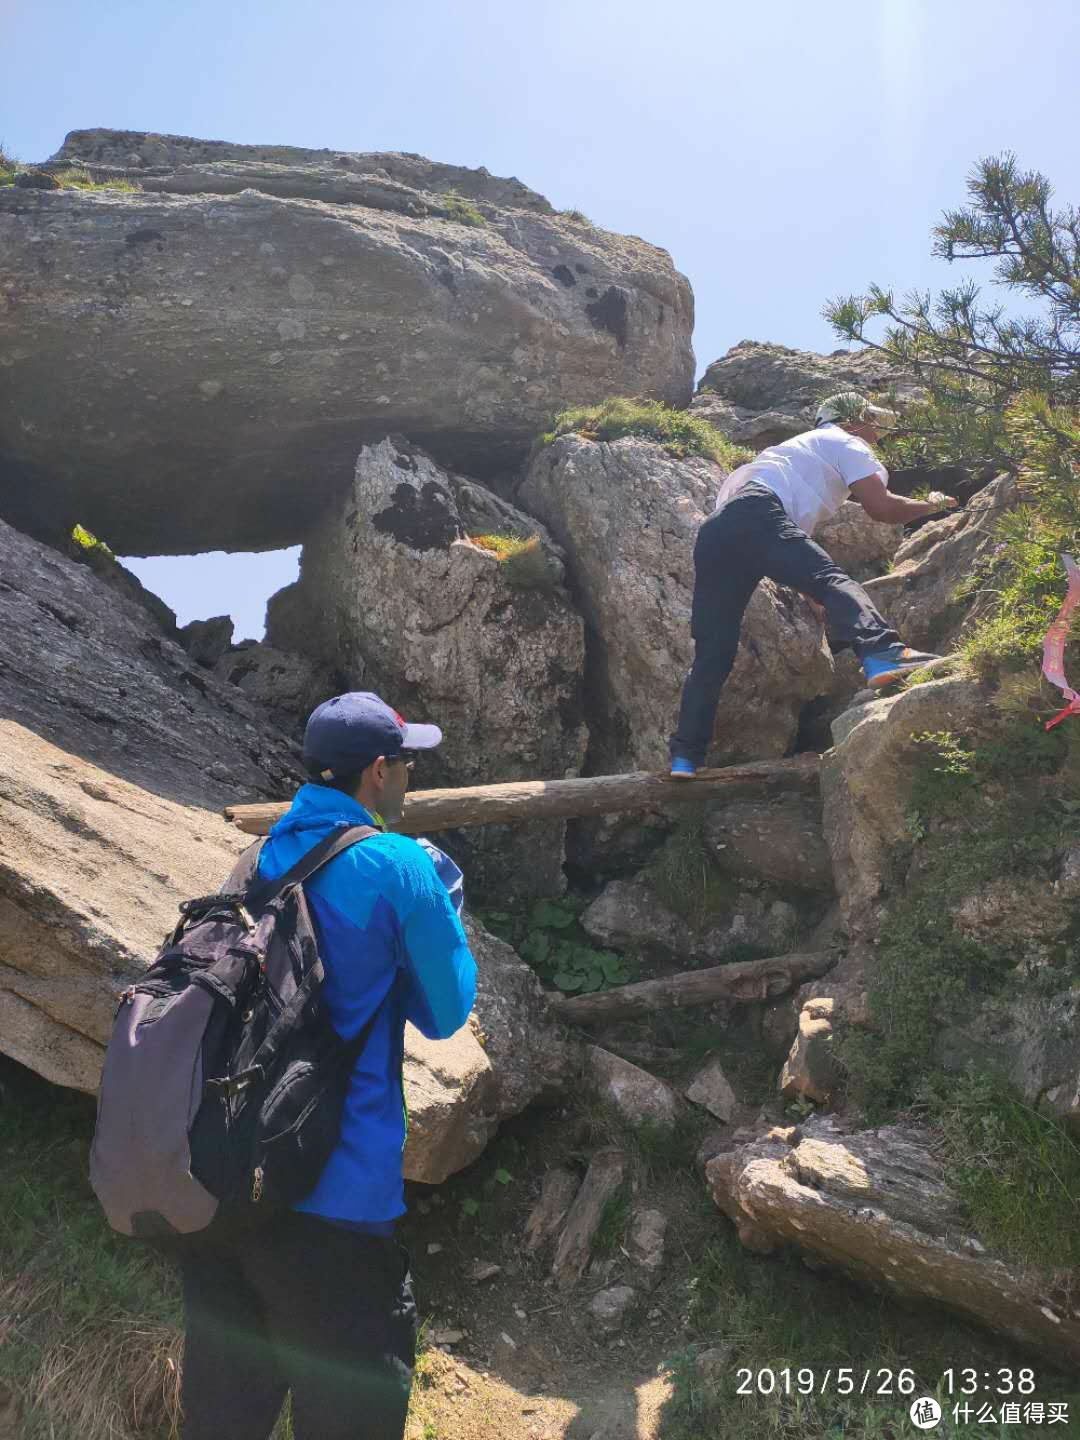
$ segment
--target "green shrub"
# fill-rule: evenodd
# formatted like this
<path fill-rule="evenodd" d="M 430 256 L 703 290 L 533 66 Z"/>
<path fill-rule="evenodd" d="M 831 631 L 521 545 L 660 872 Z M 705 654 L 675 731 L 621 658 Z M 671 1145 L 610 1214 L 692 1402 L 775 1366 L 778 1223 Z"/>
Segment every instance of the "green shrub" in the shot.
<path fill-rule="evenodd" d="M 697 929 L 729 910 L 737 889 L 732 880 L 717 867 L 706 850 L 703 813 L 697 811 L 681 818 L 649 866 L 648 877 L 656 896 L 666 908 Z"/>
<path fill-rule="evenodd" d="M 440 202 L 446 213 L 446 217 L 454 222 L 471 226 L 483 226 L 487 224 L 485 216 L 464 197 L 459 194 L 454 188 L 440 196 Z"/>
<path fill-rule="evenodd" d="M 597 405 L 571 408 L 556 415 L 549 430 L 538 439 L 537 448 L 551 444 L 560 436 L 575 433 L 593 441 L 613 441 L 630 435 L 654 441 L 678 459 L 697 454 L 730 469 L 751 458 L 751 452 L 736 446 L 701 417 L 669 408 L 657 401 L 624 397 L 613 397 Z"/>
<path fill-rule="evenodd" d="M 0 186 L 12 184 L 17 166 L 17 162 L 14 156 L 3 143 L 0 143 Z"/>
<path fill-rule="evenodd" d="M 561 217 L 591 228 L 596 228 L 593 221 L 585 214 L 581 211 L 577 209 L 572 208 L 557 212 Z"/>

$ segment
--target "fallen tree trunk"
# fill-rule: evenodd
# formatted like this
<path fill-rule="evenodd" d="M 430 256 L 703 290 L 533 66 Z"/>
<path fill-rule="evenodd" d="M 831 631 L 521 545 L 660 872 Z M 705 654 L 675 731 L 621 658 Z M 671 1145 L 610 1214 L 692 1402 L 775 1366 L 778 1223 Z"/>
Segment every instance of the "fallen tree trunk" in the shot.
<path fill-rule="evenodd" d="M 708 798 L 719 789 L 749 784 L 765 790 L 816 786 L 820 758 L 815 754 L 786 759 L 757 761 L 718 769 L 701 770 L 692 781 L 672 781 L 666 773 L 642 772 L 547 781 L 520 781 L 473 787 L 423 791 L 407 796 L 403 819 L 389 828 L 403 834 L 428 834 L 442 829 L 533 820 L 591 816 Z M 237 828 L 251 834 L 265 834 L 289 807 L 283 802 L 226 806 L 223 813 Z"/>
<path fill-rule="evenodd" d="M 836 959 L 828 952 L 797 952 L 755 961 L 726 964 L 578 996 L 549 996 L 549 1004 L 560 1019 L 580 1026 L 649 1014 L 658 1009 L 679 1008 L 724 1000 L 746 1003 L 770 999 L 827 972 Z"/>

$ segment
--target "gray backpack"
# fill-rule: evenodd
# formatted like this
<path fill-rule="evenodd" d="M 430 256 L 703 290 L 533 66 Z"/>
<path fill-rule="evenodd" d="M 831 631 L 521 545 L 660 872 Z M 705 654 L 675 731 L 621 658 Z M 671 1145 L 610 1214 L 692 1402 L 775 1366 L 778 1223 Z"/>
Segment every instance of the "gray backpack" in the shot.
<path fill-rule="evenodd" d="M 90 1180 L 112 1227 L 125 1234 L 158 1239 L 198 1232 L 226 1214 L 247 1218 L 294 1204 L 311 1191 L 338 1139 L 342 1106 L 354 1065 L 374 1025 L 375 1014 L 353 1040 L 343 1042 L 331 1025 L 319 992 L 324 972 L 302 884 L 325 863 L 378 831 L 361 825 L 332 831 L 277 881 L 257 882 L 258 843 L 246 851 L 220 893 L 182 902 L 180 920 L 143 978 L 122 993 L 105 1060 L 90 1165 Z"/>

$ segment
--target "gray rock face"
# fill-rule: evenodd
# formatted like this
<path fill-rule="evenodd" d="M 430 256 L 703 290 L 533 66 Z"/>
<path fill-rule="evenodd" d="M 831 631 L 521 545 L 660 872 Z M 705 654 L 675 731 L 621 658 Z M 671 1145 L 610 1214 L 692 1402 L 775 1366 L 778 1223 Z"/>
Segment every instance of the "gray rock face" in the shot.
<path fill-rule="evenodd" d="M 770 343 L 742 341 L 709 366 L 701 380 L 691 409 L 737 443 L 759 450 L 812 427 L 817 404 L 830 393 L 854 388 L 864 393 L 895 391 L 900 399 L 916 394 L 917 386 L 870 349 L 859 351 L 838 350 L 829 355 L 801 351 Z"/>
<path fill-rule="evenodd" d="M 118 593 L 88 568 L 0 523 L 0 627 L 5 636 L 4 666 L 0 673 L 0 711 L 68 751 L 142 787 L 183 804 L 217 809 L 224 803 L 284 798 L 301 777 L 296 746 L 266 723 L 246 697 L 197 665 L 140 604 Z"/>
<path fill-rule="evenodd" d="M 833 891 L 832 866 L 822 830 L 820 799 L 814 796 L 786 795 L 764 800 L 742 799 L 707 810 L 704 830 L 706 848 L 719 867 L 731 875 L 744 879 L 759 880 L 783 891 L 813 891 L 827 894 Z"/>
<path fill-rule="evenodd" d="M 541 526 L 509 505 L 440 469 L 422 451 L 389 439 L 360 453 L 353 485 L 343 501 L 322 521 L 303 552 L 298 598 L 284 607 L 287 631 L 305 629 L 310 649 L 341 668 L 352 688 L 374 689 L 411 719 L 436 721 L 445 738 L 438 750 L 420 760 L 423 788 L 541 777 L 558 778 L 578 773 L 586 749 L 582 699 L 583 623 L 558 581 L 562 561 Z M 465 831 L 449 844 L 468 863 L 469 884 L 520 894 L 550 894 L 562 889 L 564 821 Z M 501 532 L 537 537 L 537 573 L 516 574 L 517 561 L 503 566 L 491 550 L 472 543 L 473 524 L 486 522 Z M 269 638 L 277 642 L 280 600 L 270 607 Z M 302 625 L 295 620 L 297 607 L 307 615 Z"/>
<path fill-rule="evenodd" d="M 995 604 L 993 567 L 1002 546 L 996 535 L 997 520 L 1020 502 L 1014 479 L 1003 475 L 972 497 L 961 511 L 922 526 L 896 550 L 893 570 L 866 583 L 867 592 L 909 645 L 947 653 L 964 632 Z M 961 600 L 956 591 L 975 580 L 975 593 Z"/>
<path fill-rule="evenodd" d="M 191 621 L 177 632 L 179 641 L 192 659 L 206 668 L 213 668 L 229 649 L 232 642 L 234 626 L 230 616 L 225 615 L 203 620 Z"/>
<path fill-rule="evenodd" d="M 156 191 L 5 190 L 0 198 L 0 354 L 6 380 L 0 395 L 1 468 L 5 518 L 50 538 L 80 520 L 122 554 L 279 546 L 302 539 L 320 504 L 345 487 L 359 444 L 401 430 L 452 464 L 491 470 L 516 463 L 554 411 L 616 393 L 649 395 L 680 406 L 689 402 L 693 374 L 691 290 L 663 250 L 562 217 L 522 184 L 402 155 L 283 155 L 284 164 L 182 138 L 98 133 L 72 137 L 65 149 L 84 158 L 138 159 Z M 200 151 L 220 157 L 196 170 L 182 168 Z"/>
<path fill-rule="evenodd" d="M 718 963 L 730 957 L 734 950 L 749 948 L 773 954 L 787 953 L 796 946 L 801 926 L 799 911 L 790 903 L 773 895 L 739 891 L 733 898 L 729 910 L 696 928 L 664 906 L 646 877 L 640 875 L 632 879 L 611 881 L 583 914 L 580 923 L 596 944 L 657 955 L 681 963 Z"/>
<path fill-rule="evenodd" d="M 566 552 L 568 570 L 590 631 L 590 663 L 594 671 L 590 766 L 600 773 L 656 768 L 666 761 L 668 735 L 674 727 L 682 683 L 691 663 L 690 610 L 693 581 L 693 548 L 698 527 L 712 508 L 724 472 L 701 457 L 677 461 L 653 443 L 634 438 L 599 444 L 569 434 L 538 451 L 517 494 L 517 503 L 544 522 Z M 747 608 L 736 666 L 722 693 L 717 722 L 715 762 L 784 754 L 796 732 L 801 704 L 827 688 L 832 664 L 808 607 L 791 593 L 763 580 Z"/>
<path fill-rule="evenodd" d="M 814 533 L 814 540 L 822 546 L 840 568 L 861 583 L 884 574 L 893 560 L 904 539 L 903 525 L 887 525 L 871 519 L 862 506 L 853 501 L 846 501 L 835 514 L 823 522 Z"/>
<path fill-rule="evenodd" d="M 763 1139 L 717 1156 L 706 1164 L 707 1181 L 717 1205 L 735 1222 L 742 1242 L 763 1253 L 792 1244 L 812 1262 L 836 1268 L 890 1295 L 936 1303 L 1039 1351 L 1071 1370 L 1080 1362 L 1080 1309 L 1053 1298 L 1049 1278 L 995 1257 L 969 1232 L 958 1201 L 949 1190 L 929 1134 L 897 1126 L 846 1135 L 832 1117 L 816 1117 L 805 1126 L 773 1132 Z"/>
<path fill-rule="evenodd" d="M 305 724 L 312 710 L 324 700 L 348 690 L 348 686 L 331 666 L 292 650 L 282 650 L 260 643 L 226 651 L 213 667 L 216 677 L 239 688 L 252 704 L 276 726 L 301 742 Z"/>
<path fill-rule="evenodd" d="M 831 998 L 809 1000 L 800 1012 L 797 1035 L 779 1078 L 777 1088 L 786 1097 L 802 1096 L 820 1105 L 828 1105 L 841 1088 L 841 1072 L 833 1054 L 833 1033 L 832 1018 L 836 1003 Z"/>

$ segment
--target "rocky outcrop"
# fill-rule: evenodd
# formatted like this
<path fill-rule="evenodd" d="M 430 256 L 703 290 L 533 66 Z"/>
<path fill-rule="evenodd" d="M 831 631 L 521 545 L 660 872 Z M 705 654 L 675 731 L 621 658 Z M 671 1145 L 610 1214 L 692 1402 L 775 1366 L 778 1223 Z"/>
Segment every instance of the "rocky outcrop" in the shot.
<path fill-rule="evenodd" d="M 283 650 L 264 643 L 255 643 L 228 649 L 213 666 L 215 676 L 239 688 L 257 710 L 282 731 L 301 740 L 306 722 L 313 709 L 324 700 L 349 689 L 343 677 L 330 665 L 293 650 Z"/>
<path fill-rule="evenodd" d="M 886 524 L 871 519 L 861 505 L 853 501 L 847 501 L 818 527 L 813 537 L 841 569 L 861 583 L 882 575 L 889 569 L 904 539 L 903 526 Z"/>
<path fill-rule="evenodd" d="M 1071 1371 L 1080 1361 L 1080 1306 L 1054 1295 L 1050 1278 L 994 1256 L 972 1235 L 926 1133 L 897 1126 L 847 1135 L 833 1117 L 815 1117 L 806 1126 L 771 1131 L 767 1137 L 716 1156 L 705 1167 L 714 1202 L 735 1222 L 742 1243 L 762 1254 L 793 1245 L 812 1263 L 834 1268 L 893 1297 L 939 1304 L 1039 1352 Z"/>
<path fill-rule="evenodd" d="M 81 521 L 122 554 L 279 546 L 302 539 L 320 505 L 345 487 L 359 444 L 401 430 L 449 464 L 491 473 L 517 461 L 555 410 L 617 394 L 643 394 L 681 407 L 691 398 L 692 291 L 663 250 L 557 213 L 520 183 L 408 156 L 302 153 L 214 146 L 178 137 L 83 131 L 66 142 L 64 158 L 139 160 L 140 191 L 9 190 L 0 191 L 0 433 L 6 436 L 0 461 L 5 518 L 50 538 Z"/>
<path fill-rule="evenodd" d="M 857 942 L 876 939 L 881 922 L 890 849 L 909 838 L 910 789 L 916 762 L 926 756 L 914 737 L 931 732 L 963 733 L 977 722 L 985 700 L 967 678 L 953 677 L 931 682 L 852 708 L 833 724 L 834 748 L 823 756 L 821 770 L 825 833 L 832 860 L 835 881 L 849 935 Z"/>
<path fill-rule="evenodd" d="M 23 726 L 0 720 L 0 1050 L 58 1084 L 92 1092 L 96 1090 L 119 990 L 138 977 L 173 924 L 182 898 L 215 891 L 248 841 L 210 810 L 177 802 L 128 782 L 50 744 Z M 477 1158 L 500 1123 L 533 1101 L 558 1096 L 577 1055 L 550 1019 L 535 976 L 507 946 L 470 919 L 467 929 L 479 972 L 474 1019 L 449 1042 L 431 1042 L 408 1027 L 405 1070 L 411 1127 L 406 1156 L 406 1177 L 436 1183 Z"/>
<path fill-rule="evenodd" d="M 813 426 L 816 406 L 826 395 L 845 389 L 857 389 L 864 393 L 895 394 L 900 401 L 918 393 L 915 384 L 873 350 L 839 350 L 826 355 L 755 341 L 742 341 L 709 366 L 700 382 L 691 409 L 734 441 L 757 450 L 775 444 Z"/>
<path fill-rule="evenodd" d="M 175 921 L 180 900 L 216 890 L 249 840 L 222 821 L 220 805 L 234 797 L 283 798 L 296 783 L 295 748 L 266 724 L 239 689 L 195 664 L 138 603 L 118 594 L 90 570 L 0 524 L 0 621 L 8 640 L 0 681 L 0 977 L 0 1050 L 58 1084 L 95 1091 L 115 1008 L 115 992 L 140 974 Z M 576 1054 L 551 1022 L 536 977 L 508 948 L 470 920 L 467 925 L 479 972 L 475 1019 L 447 1047 L 410 1034 L 407 1068 L 413 1129 L 406 1166 L 410 1178 L 440 1179 L 476 1158 L 500 1121 L 533 1101 L 557 1095 Z"/>
<path fill-rule="evenodd" d="M 602 444 L 568 434 L 538 451 L 517 494 L 517 503 L 544 522 L 566 552 L 569 581 L 587 621 L 590 671 L 590 769 L 600 773 L 656 768 L 666 760 L 668 735 L 674 726 L 682 684 L 692 659 L 690 628 L 694 542 L 698 528 L 713 506 L 724 472 L 703 458 L 675 459 L 654 443 L 632 437 Z M 828 686 L 832 665 L 807 604 L 792 593 L 763 580 L 748 605 L 736 664 L 720 699 L 713 762 L 782 755 L 795 737 L 801 705 Z"/>
<path fill-rule="evenodd" d="M 6 639 L 0 678 L 0 712 L 64 749 L 133 783 L 183 804 L 215 808 L 230 801 L 284 798 L 301 776 L 296 745 L 266 723 L 241 692 L 212 676 L 167 635 L 143 606 L 119 593 L 88 568 L 0 523 L 0 627 Z"/>
<path fill-rule="evenodd" d="M 562 560 L 542 526 L 493 495 L 440 469 L 427 455 L 402 441 L 389 439 L 360 453 L 349 494 L 320 523 L 303 552 L 297 599 L 270 605 L 270 640 L 276 641 L 279 608 L 294 627 L 297 607 L 305 613 L 308 645 L 326 661 L 340 667 L 352 688 L 375 689 L 410 718 L 436 721 L 445 732 L 442 746 L 421 760 L 424 788 L 536 777 L 559 778 L 579 772 L 585 749 L 582 696 L 583 624 L 560 582 Z M 456 854 L 469 857 L 470 884 L 502 893 L 549 894 L 562 889 L 564 821 L 473 829 L 447 841 Z M 534 548 L 505 562 L 486 544 L 468 537 L 492 531 L 532 538 Z"/>
<path fill-rule="evenodd" d="M 1003 546 L 996 533 L 998 519 L 1021 503 L 1015 480 L 1003 475 L 976 494 L 956 513 L 923 525 L 896 550 L 892 570 L 866 582 L 867 592 L 909 645 L 943 653 L 953 649 L 961 635 L 991 609 L 997 597 L 992 573 Z"/>
<path fill-rule="evenodd" d="M 715 964 L 749 951 L 778 955 L 796 948 L 803 925 L 798 908 L 774 893 L 755 893 L 749 888 L 732 892 L 730 903 L 695 924 L 670 910 L 659 897 L 646 875 L 611 881 L 583 913 L 580 924 L 597 944 L 671 961 Z"/>

